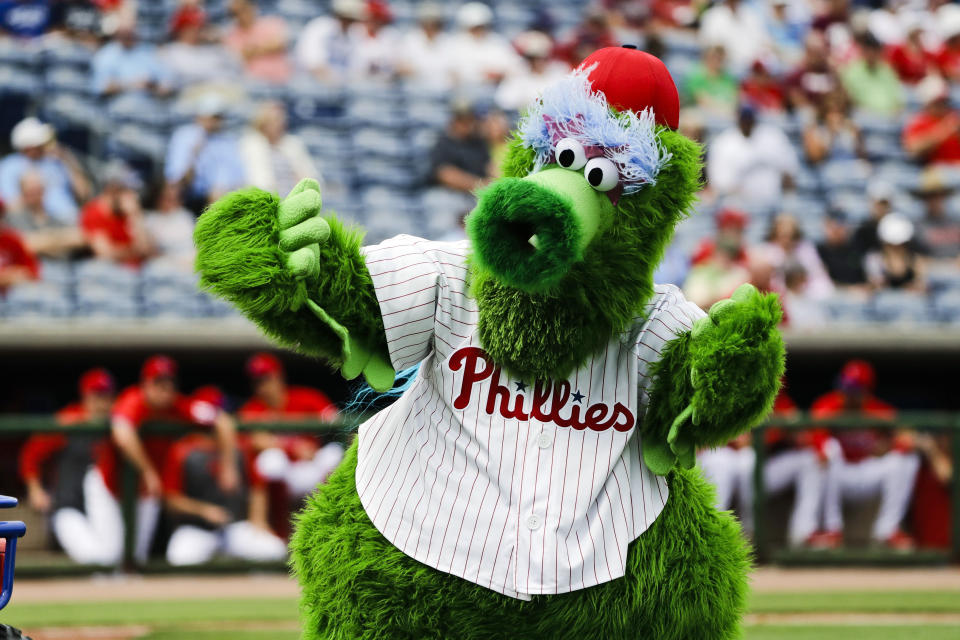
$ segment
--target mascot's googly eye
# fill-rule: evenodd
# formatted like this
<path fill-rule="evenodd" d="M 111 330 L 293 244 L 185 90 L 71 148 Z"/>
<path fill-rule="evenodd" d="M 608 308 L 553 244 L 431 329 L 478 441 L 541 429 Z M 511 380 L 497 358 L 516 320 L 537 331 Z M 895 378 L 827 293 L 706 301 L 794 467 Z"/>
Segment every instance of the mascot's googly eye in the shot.
<path fill-rule="evenodd" d="M 572 170 L 578 170 L 584 167 L 587 162 L 585 151 L 583 145 L 573 138 L 564 138 L 555 146 L 555 157 L 557 162 L 561 167 Z"/>
<path fill-rule="evenodd" d="M 620 178 L 616 165 L 610 159 L 603 157 L 596 157 L 589 160 L 584 167 L 584 175 L 588 183 L 596 190 L 602 192 L 610 191 L 619 184 Z"/>

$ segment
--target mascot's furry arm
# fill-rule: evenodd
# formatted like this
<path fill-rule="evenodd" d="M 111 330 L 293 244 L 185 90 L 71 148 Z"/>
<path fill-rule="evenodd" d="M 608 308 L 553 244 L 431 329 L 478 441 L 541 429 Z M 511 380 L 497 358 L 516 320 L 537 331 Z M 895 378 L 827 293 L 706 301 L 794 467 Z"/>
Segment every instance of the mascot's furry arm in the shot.
<path fill-rule="evenodd" d="M 322 357 L 340 368 L 348 379 L 363 373 L 373 388 L 380 390 L 392 387 L 394 373 L 389 364 L 383 324 L 373 284 L 360 251 L 362 234 L 347 228 L 335 218 L 318 216 L 322 206 L 318 182 L 304 179 L 284 200 L 255 187 L 236 191 L 218 200 L 199 219 L 193 236 L 198 249 L 196 264 L 203 286 L 232 303 L 276 341 L 310 355 Z"/>
<path fill-rule="evenodd" d="M 699 319 L 692 329 L 669 343 L 660 360 L 653 365 L 654 382 L 648 410 L 642 426 L 644 460 L 654 473 L 665 474 L 677 463 L 686 468 L 694 466 L 696 448 L 721 446 L 765 417 L 771 409 L 784 371 L 784 346 L 777 328 L 782 314 L 775 294 L 762 295 L 751 284 L 740 285 L 730 299 L 720 301 L 712 306 L 707 317 Z"/>

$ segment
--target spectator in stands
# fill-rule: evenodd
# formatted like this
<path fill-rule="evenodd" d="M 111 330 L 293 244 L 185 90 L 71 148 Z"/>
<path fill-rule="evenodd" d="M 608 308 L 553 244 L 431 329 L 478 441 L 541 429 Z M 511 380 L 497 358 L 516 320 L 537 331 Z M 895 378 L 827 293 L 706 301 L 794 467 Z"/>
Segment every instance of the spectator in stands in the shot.
<path fill-rule="evenodd" d="M 80 227 L 95 257 L 136 267 L 154 251 L 144 224 L 143 214 L 139 197 L 142 181 L 132 170 L 121 161 L 112 161 L 103 171 L 103 188 L 100 194 L 85 205 L 81 212 Z"/>
<path fill-rule="evenodd" d="M 937 29 L 942 38 L 942 45 L 934 54 L 934 60 L 940 75 L 950 82 L 960 81 L 960 10 L 956 7 L 950 6 L 938 11 L 936 16 L 937 24 Z"/>
<path fill-rule="evenodd" d="M 286 108 L 281 102 L 272 101 L 259 106 L 248 128 L 240 138 L 239 151 L 246 178 L 245 183 L 285 195 L 303 178 L 319 178 L 319 173 L 303 141 L 297 136 L 288 132 Z"/>
<path fill-rule="evenodd" d="M 445 132 L 440 135 L 431 152 L 432 177 L 435 183 L 441 186 L 466 193 L 470 193 L 487 182 L 489 177 L 490 152 L 487 141 L 483 137 L 474 105 L 464 99 L 457 99 L 452 106 L 452 115 Z"/>
<path fill-rule="evenodd" d="M 90 185 L 80 164 L 72 154 L 56 142 L 54 128 L 33 117 L 28 117 L 16 124 L 12 130 L 10 140 L 15 152 L 0 160 L 0 196 L 13 210 L 20 207 L 18 201 L 21 191 L 21 178 L 28 170 L 37 172 L 44 177 L 44 197 L 45 207 L 51 216 L 64 223 L 76 223 L 77 201 L 83 201 L 90 196 Z"/>
<path fill-rule="evenodd" d="M 79 379 L 80 401 L 64 408 L 56 414 L 57 423 L 65 428 L 64 432 L 31 435 L 19 452 L 19 473 L 26 487 L 29 505 L 39 512 L 51 516 L 50 523 L 54 537 L 70 558 L 79 564 L 114 565 L 119 561 L 115 545 L 103 544 L 123 524 L 114 520 L 120 513 L 110 510 L 110 505 L 97 501 L 95 492 L 91 494 L 84 491 L 85 477 L 96 456 L 96 451 L 107 443 L 100 433 L 70 433 L 70 427 L 83 424 L 102 425 L 107 422 L 113 401 L 115 387 L 113 377 L 103 368 L 86 371 Z"/>
<path fill-rule="evenodd" d="M 936 62 L 930 51 L 926 48 L 923 38 L 924 34 L 923 23 L 919 19 L 906 17 L 906 36 L 903 41 L 888 48 L 887 60 L 897 73 L 901 81 L 909 85 L 915 85 L 928 75 L 936 70 Z"/>
<path fill-rule="evenodd" d="M 286 556 L 286 543 L 273 533 L 268 524 L 268 497 L 264 479 L 257 473 L 247 452 L 236 451 L 234 459 L 227 461 L 223 459 L 214 440 L 202 434 L 191 434 L 179 440 L 171 446 L 166 456 L 163 469 L 164 503 L 174 518 L 175 528 L 168 543 L 166 559 L 173 566 L 187 566 L 205 563 L 219 553 L 235 558 L 256 561 L 282 561 Z M 236 487 L 230 491 L 223 490 L 216 480 L 224 464 L 229 465 L 238 479 Z"/>
<path fill-rule="evenodd" d="M 949 88 L 946 82 L 938 76 L 932 75 L 927 77 L 917 85 L 916 94 L 925 107 L 906 123 L 903 133 L 903 147 L 907 153 L 923 163 L 930 164 L 942 163 L 953 164 L 960 163 L 960 114 L 951 106 L 949 98 Z"/>
<path fill-rule="evenodd" d="M 779 290 L 785 290 L 785 276 L 786 268 L 791 262 L 800 265 L 806 273 L 806 285 L 804 293 L 814 299 L 822 300 L 833 293 L 834 287 L 813 243 L 806 239 L 795 217 L 787 213 L 781 213 L 773 219 L 765 243 L 757 249 L 777 270 L 776 280 L 780 282 Z"/>
<path fill-rule="evenodd" d="M 569 72 L 569 67 L 566 63 L 551 59 L 552 40 L 548 35 L 540 31 L 533 30 L 520 33 L 514 40 L 514 45 L 523 58 L 523 62 L 508 73 L 497 89 L 494 102 L 502 109 L 509 111 L 520 111 L 532 103 L 544 89 Z"/>
<path fill-rule="evenodd" d="M 714 303 L 730 296 L 738 286 L 749 281 L 750 273 L 745 267 L 737 263 L 739 247 L 728 244 L 721 238 L 716 244 L 710 258 L 692 266 L 683 285 L 683 291 L 686 298 L 703 308 L 708 308 Z"/>
<path fill-rule="evenodd" d="M 20 196 L 16 202 L 20 205 L 17 209 L 8 211 L 7 216 L 9 225 L 21 233 L 24 241 L 31 252 L 38 256 L 53 259 L 63 259 L 71 257 L 81 250 L 87 247 L 87 242 L 80 230 L 74 225 L 63 222 L 50 215 L 45 206 L 45 181 L 43 175 L 32 170 L 23 174 L 20 179 L 21 187 Z"/>
<path fill-rule="evenodd" d="M 173 83 L 177 88 L 182 90 L 205 85 L 214 85 L 239 79 L 240 69 L 236 61 L 223 46 L 213 40 L 208 29 L 206 14 L 201 7 L 194 5 L 183 5 L 172 16 L 169 27 L 174 40 L 164 45 L 159 52 L 160 59 L 171 75 Z"/>
<path fill-rule="evenodd" d="M 913 498 L 912 521 L 912 529 L 918 547 L 924 548 L 949 549 L 950 543 L 951 521 L 960 516 L 951 515 L 951 492 L 953 480 L 953 460 L 951 454 L 951 435 L 944 433 L 935 434 L 918 433 L 913 436 L 916 448 L 921 455 L 922 462 L 917 476 Z"/>
<path fill-rule="evenodd" d="M 359 36 L 358 47 L 355 54 L 355 67 L 360 76 L 378 80 L 391 79 L 395 77 L 398 64 L 397 52 L 401 41 L 400 33 L 391 24 L 394 19 L 393 14 L 385 0 L 366 0 L 364 19 L 357 29 Z"/>
<path fill-rule="evenodd" d="M 480 2 L 467 2 L 457 10 L 456 21 L 459 30 L 449 37 L 449 53 L 451 60 L 455 61 L 453 71 L 458 83 L 465 85 L 497 84 L 510 72 L 522 63 L 520 58 L 507 39 L 492 29 L 493 13 L 487 5 Z"/>
<path fill-rule="evenodd" d="M 274 83 L 282 83 L 288 80 L 293 70 L 287 53 L 288 37 L 287 26 L 283 19 L 277 16 L 260 16 L 255 2 L 251 0 L 230 0 L 229 9 L 235 21 L 223 36 L 223 43 L 242 63 L 246 74 L 252 79 Z"/>
<path fill-rule="evenodd" d="M 487 111 L 480 124 L 480 128 L 488 147 L 490 158 L 487 171 L 488 176 L 492 179 L 501 177 L 502 163 L 509 147 L 511 123 L 504 112 L 498 109 L 492 108 Z"/>
<path fill-rule="evenodd" d="M 858 158 L 865 158 L 866 154 L 860 129 L 849 116 L 849 105 L 845 94 L 838 90 L 824 97 L 816 109 L 816 120 L 812 121 L 805 127 L 803 135 L 803 148 L 807 162 L 812 165 L 837 160 L 850 160 Z"/>
<path fill-rule="evenodd" d="M 611 27 L 608 14 L 600 6 L 592 5 L 585 9 L 583 20 L 574 30 L 572 34 L 558 45 L 554 52 L 555 57 L 564 61 L 573 68 L 598 48 L 615 46 L 619 44 Z"/>
<path fill-rule="evenodd" d="M 787 75 L 784 80 L 787 91 L 788 103 L 793 110 L 804 112 L 815 112 L 823 98 L 837 90 L 842 86 L 830 60 L 828 41 L 821 31 L 812 31 L 806 36 L 803 59 L 799 66 Z"/>
<path fill-rule="evenodd" d="M 852 239 L 847 221 L 843 212 L 837 209 L 830 209 L 824 219 L 824 238 L 817 246 L 817 250 L 830 278 L 836 286 L 841 288 L 860 287 L 866 283 L 863 261 L 864 254 L 858 249 Z"/>
<path fill-rule="evenodd" d="M 42 1 L 8 1 L 0 2 L 0 28 L 11 36 L 19 38 L 33 38 L 44 35 L 53 23 L 53 3 L 48 0 Z"/>
<path fill-rule="evenodd" d="M 820 539 L 824 546 L 836 547 L 842 543 L 843 519 L 842 505 L 846 502 L 880 497 L 880 508 L 870 534 L 874 541 L 895 549 L 911 549 L 914 542 L 900 527 L 908 508 L 919 464 L 919 457 L 913 450 L 912 439 L 908 434 L 877 428 L 864 427 L 856 429 L 839 429 L 829 438 L 819 437 L 820 445 L 828 460 L 824 510 L 824 532 Z M 892 406 L 874 396 L 876 375 L 872 366 L 863 360 L 852 360 L 844 366 L 839 376 L 836 390 L 823 395 L 814 402 L 811 408 L 812 418 L 823 420 L 838 416 L 854 416 L 886 422 L 895 418 L 896 412 Z"/>
<path fill-rule="evenodd" d="M 704 48 L 701 61 L 692 67 L 682 82 L 685 101 L 698 107 L 704 112 L 717 116 L 731 117 L 735 113 L 738 96 L 738 81 L 726 68 L 726 55 L 723 45 L 712 45 Z"/>
<path fill-rule="evenodd" d="M 735 197 L 739 202 L 756 208 L 775 207 L 781 199 L 785 189 L 792 189 L 798 166 L 796 151 L 783 131 L 771 123 L 758 123 L 755 108 L 748 104 L 742 104 L 739 110 L 737 124 L 719 134 L 708 151 L 707 169 L 710 185 L 719 195 Z"/>
<path fill-rule="evenodd" d="M 40 279 L 40 268 L 36 258 L 29 249 L 20 235 L 6 224 L 4 204 L 0 201 L 0 296 L 4 295 L 9 287 L 25 282 Z"/>
<path fill-rule="evenodd" d="M 177 365 L 171 358 L 157 355 L 148 359 L 142 367 L 140 383 L 122 391 L 111 409 L 111 437 L 116 448 L 105 449 L 91 475 L 86 478 L 83 487 L 115 512 L 121 527 L 104 540 L 104 546 L 109 547 L 115 557 L 119 557 L 123 538 L 122 520 L 119 516 L 120 507 L 115 496 L 119 495 L 119 453 L 134 466 L 140 478 L 141 490 L 136 510 L 135 556 L 141 562 L 147 559 L 160 509 L 159 499 L 164 489 L 160 473 L 172 442 L 169 435 L 140 435 L 140 430 L 144 423 L 152 420 L 180 422 L 203 428 L 212 428 L 215 432 L 220 463 L 214 483 L 227 494 L 239 490 L 240 479 L 233 463 L 237 454 L 235 421 L 226 413 L 208 401 L 184 396 L 176 388 Z"/>
<path fill-rule="evenodd" d="M 799 62 L 803 54 L 805 36 L 808 28 L 808 17 L 800 6 L 787 0 L 773 0 L 764 16 L 766 31 L 769 35 L 773 50 L 781 66 L 790 67 Z"/>
<path fill-rule="evenodd" d="M 895 115 L 903 109 L 904 101 L 904 91 L 896 72 L 885 60 L 883 45 L 869 31 L 858 37 L 860 56 L 841 70 L 842 83 L 854 106 L 868 113 L 890 117 Z"/>
<path fill-rule="evenodd" d="M 236 135 L 222 128 L 227 106 L 219 95 L 211 93 L 205 95 L 197 102 L 195 122 L 178 127 L 172 134 L 167 151 L 164 172 L 166 181 L 181 186 L 185 205 L 197 215 L 208 204 L 224 193 L 243 186 L 246 180 L 246 174 L 240 157 Z"/>
<path fill-rule="evenodd" d="M 930 167 L 921 174 L 920 185 L 911 193 L 922 201 L 924 208 L 924 216 L 917 224 L 917 242 L 919 250 L 925 255 L 931 267 L 956 268 L 960 265 L 957 260 L 960 255 L 960 221 L 948 212 L 948 199 L 955 191 L 945 181 L 942 170 L 937 167 Z"/>
<path fill-rule="evenodd" d="M 240 409 L 237 415 L 246 422 L 274 422 L 315 420 L 328 423 L 337 417 L 337 407 L 319 390 L 287 384 L 284 368 L 279 360 L 269 353 L 257 353 L 248 360 L 245 368 L 254 394 Z M 290 494 L 299 498 L 312 492 L 336 467 L 342 459 L 344 451 L 339 443 L 324 444 L 319 438 L 306 435 L 291 435 L 256 431 L 251 438 L 258 472 L 270 480 L 283 482 Z"/>
<path fill-rule="evenodd" d="M 727 207 L 720 210 L 715 216 L 714 220 L 716 227 L 715 236 L 710 238 L 704 238 L 697 247 L 692 256 L 691 262 L 695 265 L 703 263 L 712 259 L 718 246 L 724 246 L 735 250 L 735 256 L 734 261 L 739 265 L 744 267 L 748 266 L 748 259 L 744 235 L 749 219 L 748 214 L 736 209 Z"/>
<path fill-rule="evenodd" d="M 865 255 L 865 270 L 869 283 L 877 289 L 901 289 L 921 293 L 926 290 L 925 263 L 923 259 L 916 251 L 911 243 L 915 233 L 914 224 L 903 214 L 893 212 L 884 216 L 878 223 L 877 230 L 880 248 Z"/>
<path fill-rule="evenodd" d="M 193 241 L 194 217 L 181 203 L 179 190 L 176 185 L 161 181 L 154 189 L 150 210 L 146 213 L 144 222 L 153 250 L 153 260 L 158 260 L 189 273 L 193 273 L 193 265 L 195 253 L 195 246 Z"/>
<path fill-rule="evenodd" d="M 785 94 L 779 80 L 771 71 L 767 63 L 762 60 L 756 60 L 751 66 L 750 71 L 740 84 L 739 91 L 739 101 L 753 105 L 762 112 L 774 112 L 779 113 L 784 111 L 786 104 Z"/>
<path fill-rule="evenodd" d="M 295 54 L 298 65 L 311 73 L 321 81 L 346 82 L 357 69 L 356 57 L 363 38 L 363 28 L 361 22 L 367 18 L 367 8 L 363 0 L 334 0 L 331 6 L 331 16 L 324 15 L 316 17 L 307 24 L 298 39 Z"/>
<path fill-rule="evenodd" d="M 449 37 L 444 31 L 444 6 L 433 2 L 424 2 L 417 7 L 417 24 L 404 35 L 399 51 L 401 56 L 398 72 L 417 84 L 430 86 L 442 89 L 451 86 L 454 80 L 452 60 L 448 58 Z"/>
<path fill-rule="evenodd" d="M 700 22 L 699 40 L 708 45 L 722 45 L 728 56 L 731 69 L 738 74 L 744 73 L 756 59 L 772 47 L 764 21 L 758 12 L 749 3 L 738 0 L 721 0 L 703 13 Z"/>
<path fill-rule="evenodd" d="M 152 45 L 142 43 L 138 41 L 135 23 L 132 18 L 125 17 L 119 20 L 112 38 L 95 55 L 91 63 L 92 76 L 91 83 L 94 91 L 103 96 L 111 96 L 129 93 L 139 93 L 160 96 L 170 94 L 172 87 L 171 79 Z"/>
<path fill-rule="evenodd" d="M 859 260 L 863 260 L 868 252 L 879 249 L 880 244 L 877 232 L 877 227 L 881 219 L 892 211 L 892 204 L 895 193 L 893 188 L 889 182 L 880 178 L 874 178 L 868 184 L 866 190 L 869 202 L 869 214 L 867 219 L 862 221 L 853 234 L 853 244 Z"/>
<path fill-rule="evenodd" d="M 795 260 L 788 260 L 783 267 L 784 292 L 781 296 L 784 312 L 784 322 L 790 327 L 803 329 L 820 327 L 826 324 L 827 317 L 821 300 L 810 295 L 809 288 L 809 276 L 804 266 Z"/>

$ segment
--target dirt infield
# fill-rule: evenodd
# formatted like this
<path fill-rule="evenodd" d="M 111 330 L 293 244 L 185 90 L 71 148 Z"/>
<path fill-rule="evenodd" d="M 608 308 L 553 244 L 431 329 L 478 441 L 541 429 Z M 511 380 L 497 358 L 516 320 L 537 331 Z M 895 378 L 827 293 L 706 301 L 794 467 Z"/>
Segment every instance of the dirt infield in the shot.
<path fill-rule="evenodd" d="M 960 568 L 954 567 L 911 569 L 829 568 L 799 569 L 789 569 L 774 567 L 764 567 L 756 570 L 752 576 L 752 587 L 755 592 L 764 593 L 793 592 L 861 591 L 960 591 Z"/>

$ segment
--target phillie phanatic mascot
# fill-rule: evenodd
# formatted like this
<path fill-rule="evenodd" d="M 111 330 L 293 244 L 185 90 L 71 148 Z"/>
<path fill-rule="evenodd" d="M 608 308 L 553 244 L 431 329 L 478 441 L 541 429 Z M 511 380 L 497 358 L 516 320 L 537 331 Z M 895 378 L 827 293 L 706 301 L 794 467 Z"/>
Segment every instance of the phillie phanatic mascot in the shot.
<path fill-rule="evenodd" d="M 511 139 L 501 178 L 480 191 L 476 208 L 467 219 L 468 242 L 441 243 L 404 235 L 363 248 L 362 234 L 322 211 L 318 183 L 305 179 L 285 199 L 251 187 L 228 195 L 206 210 L 196 227 L 197 265 L 205 287 L 230 301 L 280 344 L 326 359 L 350 379 L 362 374 L 376 391 L 392 388 L 396 372 L 419 364 L 417 376 L 396 402 L 363 424 L 343 463 L 298 515 L 292 545 L 292 566 L 301 585 L 304 637 L 310 640 L 405 639 L 725 639 L 739 637 L 750 555 L 734 518 L 713 508 L 713 491 L 693 466 L 696 448 L 721 445 L 761 420 L 771 407 L 783 369 L 783 345 L 776 328 L 781 315 L 776 299 L 746 284 L 704 313 L 672 286 L 654 285 L 652 275 L 679 220 L 688 213 L 699 187 L 701 148 L 678 132 L 678 90 L 661 61 L 633 47 L 600 49 L 527 109 Z"/>

